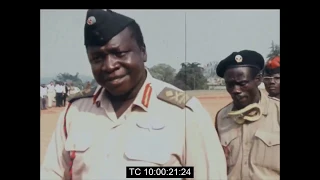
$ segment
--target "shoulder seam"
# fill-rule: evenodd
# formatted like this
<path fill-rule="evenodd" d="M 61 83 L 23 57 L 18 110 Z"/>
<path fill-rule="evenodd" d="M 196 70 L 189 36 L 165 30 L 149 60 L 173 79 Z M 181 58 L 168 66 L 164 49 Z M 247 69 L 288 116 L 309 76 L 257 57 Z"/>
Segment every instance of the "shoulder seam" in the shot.
<path fill-rule="evenodd" d="M 216 114 L 215 119 L 215 127 L 219 137 L 220 137 L 218 129 L 218 119 L 217 119 L 220 112 L 225 108 L 231 104 L 232 102 L 228 104 L 219 110 L 218 111 Z"/>

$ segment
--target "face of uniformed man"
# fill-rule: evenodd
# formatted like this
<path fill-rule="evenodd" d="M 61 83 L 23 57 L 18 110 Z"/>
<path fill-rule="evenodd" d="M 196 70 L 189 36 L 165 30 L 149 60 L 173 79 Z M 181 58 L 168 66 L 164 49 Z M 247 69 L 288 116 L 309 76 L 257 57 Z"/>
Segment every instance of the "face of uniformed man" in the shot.
<path fill-rule="evenodd" d="M 280 73 L 276 73 L 276 74 L 269 75 L 267 74 L 264 76 L 263 80 L 267 93 L 268 91 L 269 96 L 274 97 L 275 97 L 279 96 L 280 92 Z"/>
<path fill-rule="evenodd" d="M 139 48 L 139 47 L 131 32 L 130 28 L 126 28 L 121 32 L 115 36 L 105 45 L 101 47 L 87 47 L 87 52 L 93 74 L 97 83 L 106 89 L 111 95 L 116 96 L 124 95 L 130 91 L 142 80 L 144 80 L 143 76 L 146 76 L 144 67 L 144 63 L 146 60 L 146 52 L 144 47 Z"/>
<path fill-rule="evenodd" d="M 241 109 L 247 106 L 248 105 L 253 103 L 258 100 L 259 96 L 258 97 L 259 91 L 258 86 L 260 85 L 261 81 L 260 75 L 258 75 L 254 77 L 252 77 L 251 68 L 247 67 L 235 67 L 237 68 L 232 68 L 227 70 L 224 75 L 225 82 L 226 84 L 226 88 L 228 92 L 231 96 L 233 100 L 234 105 L 237 109 Z"/>

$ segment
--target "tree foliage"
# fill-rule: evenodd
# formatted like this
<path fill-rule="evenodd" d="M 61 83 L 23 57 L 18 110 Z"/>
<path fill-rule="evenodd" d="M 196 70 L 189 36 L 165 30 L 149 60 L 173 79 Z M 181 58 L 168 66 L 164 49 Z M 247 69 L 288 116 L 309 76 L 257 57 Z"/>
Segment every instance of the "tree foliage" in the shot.
<path fill-rule="evenodd" d="M 74 75 L 72 75 L 68 73 L 61 73 L 57 75 L 56 79 L 54 79 L 55 83 L 60 82 L 72 82 L 74 86 L 78 87 L 78 88 L 82 89 L 84 84 L 83 83 L 81 79 L 79 77 L 79 73 L 77 73 Z"/>
<path fill-rule="evenodd" d="M 150 68 L 149 67 L 149 71 L 154 78 L 161 80 L 168 83 L 173 84 L 173 83 L 175 76 L 175 72 L 176 70 L 169 65 L 165 64 L 161 63 L 163 64 L 158 64 Z"/>
<path fill-rule="evenodd" d="M 209 63 L 208 63 L 204 65 L 204 71 L 203 73 L 206 78 L 218 77 L 217 76 L 216 71 L 217 65 L 220 63 L 216 61 L 214 61 Z"/>
<path fill-rule="evenodd" d="M 200 65 L 200 63 L 194 62 L 190 63 L 183 63 L 181 64 L 181 68 L 177 74 L 174 81 L 174 85 L 183 90 L 192 90 L 203 89 L 207 89 L 207 78 L 203 75 L 204 67 L 203 69 Z"/>
<path fill-rule="evenodd" d="M 280 45 L 275 44 L 273 41 L 272 41 L 270 49 L 271 49 L 268 55 L 267 54 L 267 59 L 269 59 L 275 56 L 280 56 Z"/>

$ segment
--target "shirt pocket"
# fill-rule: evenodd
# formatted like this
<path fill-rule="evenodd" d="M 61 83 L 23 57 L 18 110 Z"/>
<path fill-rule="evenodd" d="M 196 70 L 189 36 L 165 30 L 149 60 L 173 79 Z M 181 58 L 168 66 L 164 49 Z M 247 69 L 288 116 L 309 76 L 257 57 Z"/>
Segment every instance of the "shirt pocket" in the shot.
<path fill-rule="evenodd" d="M 65 151 L 67 151 L 69 153 L 70 157 L 71 160 L 81 164 L 85 162 L 91 147 L 93 143 L 93 139 L 92 135 L 85 133 L 86 134 L 81 133 L 76 135 L 70 134 L 65 144 Z"/>
<path fill-rule="evenodd" d="M 161 166 L 165 164 L 170 161 L 172 152 L 170 150 L 171 145 L 166 137 L 167 136 L 160 135 L 163 133 L 157 133 L 155 134 L 151 132 L 147 132 L 143 133 L 139 132 L 141 133 L 136 133 L 136 134 L 129 138 L 128 142 L 124 151 L 124 155 L 130 166 Z"/>
<path fill-rule="evenodd" d="M 253 163 L 259 166 L 271 169 L 276 171 L 280 171 L 280 132 L 271 132 L 259 130 L 257 130 L 255 134 L 255 138 L 253 147 L 252 152 L 253 156 Z"/>
<path fill-rule="evenodd" d="M 239 132 L 238 134 L 238 129 L 234 129 L 230 130 L 221 134 L 220 137 L 221 135 L 220 141 L 224 151 L 226 158 L 228 167 L 233 166 L 235 165 L 239 155 L 240 149 L 240 140 L 241 140 Z"/>

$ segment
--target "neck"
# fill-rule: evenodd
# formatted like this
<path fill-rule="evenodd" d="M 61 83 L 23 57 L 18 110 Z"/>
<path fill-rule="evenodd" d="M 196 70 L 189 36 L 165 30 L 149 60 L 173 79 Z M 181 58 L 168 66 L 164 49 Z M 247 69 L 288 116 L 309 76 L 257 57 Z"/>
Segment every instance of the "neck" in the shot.
<path fill-rule="evenodd" d="M 105 91 L 106 92 L 106 96 L 110 99 L 111 102 L 124 102 L 130 100 L 135 99 L 140 90 L 144 83 L 147 77 L 147 72 L 145 71 L 146 72 L 142 74 L 142 76 L 135 87 L 133 87 L 130 91 L 125 94 L 118 96 L 114 96 L 110 94 Z"/>

